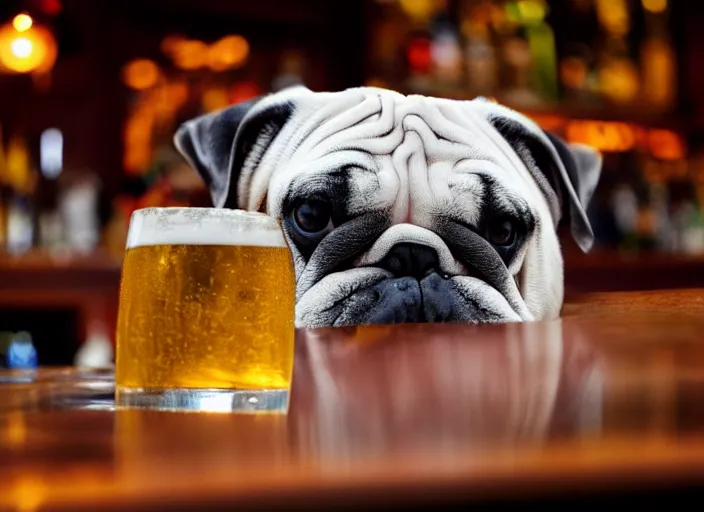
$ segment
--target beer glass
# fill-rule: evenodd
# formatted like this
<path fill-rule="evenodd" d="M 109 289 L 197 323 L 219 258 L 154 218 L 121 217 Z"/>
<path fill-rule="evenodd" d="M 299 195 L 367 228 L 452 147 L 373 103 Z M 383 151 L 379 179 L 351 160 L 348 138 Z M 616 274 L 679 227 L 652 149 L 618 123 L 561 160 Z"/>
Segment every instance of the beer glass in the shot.
<path fill-rule="evenodd" d="M 133 212 L 130 222 L 122 273 L 117 334 L 116 373 L 116 406 L 152 409 L 247 412 L 286 412 L 293 368 L 295 283 L 292 258 L 278 221 L 264 214 L 213 208 L 148 208 Z"/>

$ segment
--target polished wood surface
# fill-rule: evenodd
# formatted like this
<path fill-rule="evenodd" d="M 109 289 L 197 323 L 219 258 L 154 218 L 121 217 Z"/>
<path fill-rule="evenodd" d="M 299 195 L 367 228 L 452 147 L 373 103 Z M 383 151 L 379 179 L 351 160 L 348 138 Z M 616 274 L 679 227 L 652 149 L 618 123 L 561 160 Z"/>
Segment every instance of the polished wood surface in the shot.
<path fill-rule="evenodd" d="M 338 509 L 383 506 L 406 508 L 571 496 L 597 496 L 609 492 L 665 490 L 704 485 L 704 290 L 588 295 L 567 306 L 562 321 L 490 326 L 421 325 L 299 331 L 291 412 L 286 416 L 156 412 L 113 409 L 111 370 L 43 369 L 38 372 L 4 372 L 0 377 L 0 510 L 103 510 Z"/>

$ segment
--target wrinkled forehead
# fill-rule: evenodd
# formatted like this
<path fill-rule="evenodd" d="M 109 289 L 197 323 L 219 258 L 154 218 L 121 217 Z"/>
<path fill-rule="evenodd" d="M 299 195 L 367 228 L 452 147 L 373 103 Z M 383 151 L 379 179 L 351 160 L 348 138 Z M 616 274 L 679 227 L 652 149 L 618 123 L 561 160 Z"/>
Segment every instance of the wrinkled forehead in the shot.
<path fill-rule="evenodd" d="M 404 158 L 419 157 L 430 167 L 439 163 L 459 168 L 468 167 L 491 168 L 492 174 L 521 175 L 520 181 L 529 180 L 529 174 L 518 155 L 490 123 L 487 114 L 490 103 L 485 100 L 458 101 L 413 95 L 407 96 L 389 90 L 370 88 L 359 88 L 333 93 L 313 93 L 298 104 L 283 154 L 277 155 L 277 161 L 290 172 L 279 178 L 286 181 L 302 174 L 326 174 L 353 167 L 377 173 L 382 162 L 397 167 L 399 172 L 403 172 Z"/>
<path fill-rule="evenodd" d="M 483 100 L 457 101 L 413 95 L 407 96 L 388 90 L 369 88 L 359 88 L 336 93 L 315 94 L 297 106 L 298 130 L 297 153 L 319 149 L 311 154 L 317 157 L 322 152 L 331 152 L 349 149 L 361 149 L 375 155 L 391 153 L 404 142 L 406 132 L 416 132 L 424 146 L 418 149 L 428 153 L 439 152 L 441 156 L 448 146 L 436 143 L 442 141 L 464 146 L 477 152 L 488 158 L 492 156 L 490 148 L 495 150 L 496 140 L 491 139 L 495 131 L 482 112 L 487 103 Z"/>

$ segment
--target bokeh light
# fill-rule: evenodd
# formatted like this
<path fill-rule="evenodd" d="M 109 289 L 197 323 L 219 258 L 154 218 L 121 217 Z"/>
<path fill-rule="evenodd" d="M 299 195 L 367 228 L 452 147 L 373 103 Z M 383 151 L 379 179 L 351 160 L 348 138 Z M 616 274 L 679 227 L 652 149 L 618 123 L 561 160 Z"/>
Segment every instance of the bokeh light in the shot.
<path fill-rule="evenodd" d="M 23 32 L 28 30 L 32 27 L 33 23 L 33 19 L 29 15 L 25 14 L 19 14 L 13 19 L 12 24 L 15 29 L 19 32 Z"/>
<path fill-rule="evenodd" d="M 176 42 L 174 46 L 171 50 L 170 57 L 176 66 L 185 70 L 193 70 L 203 67 L 207 64 L 208 52 L 208 47 L 204 42 L 196 40 L 184 40 Z"/>
<path fill-rule="evenodd" d="M 45 72 L 51 69 L 56 61 L 57 53 L 57 45 L 53 34 L 45 28 L 34 25 L 28 15 L 29 21 L 22 18 L 18 21 L 19 14 L 12 22 L 0 27 L 0 64 L 4 70 L 14 73 Z M 18 25 L 22 30 L 17 30 Z"/>
<path fill-rule="evenodd" d="M 642 0 L 642 4 L 644 9 L 648 11 L 653 13 L 658 14 L 662 13 L 666 11 L 668 6 L 668 0 Z"/>
<path fill-rule="evenodd" d="M 10 46 L 12 54 L 16 57 L 20 59 L 26 59 L 30 57 L 32 53 L 33 49 L 33 43 L 28 39 L 24 37 L 20 37 L 13 40 Z"/>
<path fill-rule="evenodd" d="M 160 78 L 160 71 L 156 63 L 148 59 L 136 59 L 126 64 L 123 69 L 122 74 L 122 81 L 129 87 L 136 90 L 143 90 L 154 86 Z"/>
<path fill-rule="evenodd" d="M 209 48 L 208 55 L 208 64 L 211 69 L 215 71 L 222 71 L 239 67 L 245 63 L 249 54 L 249 44 L 244 37 L 237 35 L 231 35 L 223 38 L 216 42 Z"/>

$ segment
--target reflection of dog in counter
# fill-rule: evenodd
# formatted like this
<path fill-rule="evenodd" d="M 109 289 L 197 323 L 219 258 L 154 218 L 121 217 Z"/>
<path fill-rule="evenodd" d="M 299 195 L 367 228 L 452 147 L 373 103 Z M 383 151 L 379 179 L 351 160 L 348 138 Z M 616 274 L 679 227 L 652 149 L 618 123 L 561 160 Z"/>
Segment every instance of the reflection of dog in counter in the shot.
<path fill-rule="evenodd" d="M 578 244 L 587 251 L 594 240 L 585 210 L 597 183 L 601 167 L 601 156 L 589 148 L 568 145 L 515 112 L 487 100 L 459 101 L 404 95 L 376 88 L 358 88 L 336 93 L 315 93 L 303 87 L 296 87 L 185 122 L 174 137 L 177 148 L 207 182 L 216 206 L 261 211 L 282 218 L 286 236 L 293 253 L 297 277 L 297 326 L 302 327 L 410 322 L 459 322 L 480 323 L 537 320 L 558 317 L 563 299 L 563 261 L 555 227 L 566 219 Z"/>
<path fill-rule="evenodd" d="M 534 445 L 550 438 L 590 436 L 602 430 L 605 393 L 604 368 L 599 357 L 577 324 L 559 321 L 531 324 L 512 324 L 504 328 L 481 330 L 481 336 L 473 336 L 472 326 L 447 326 L 440 333 L 436 327 L 421 325 L 302 330 L 298 338 L 290 425 L 300 447 L 332 462 L 363 460 L 367 454 L 392 453 L 405 457 L 417 449 L 431 454 L 447 468 L 447 462 L 474 464 L 474 459 L 468 453 L 491 449 Z"/>

